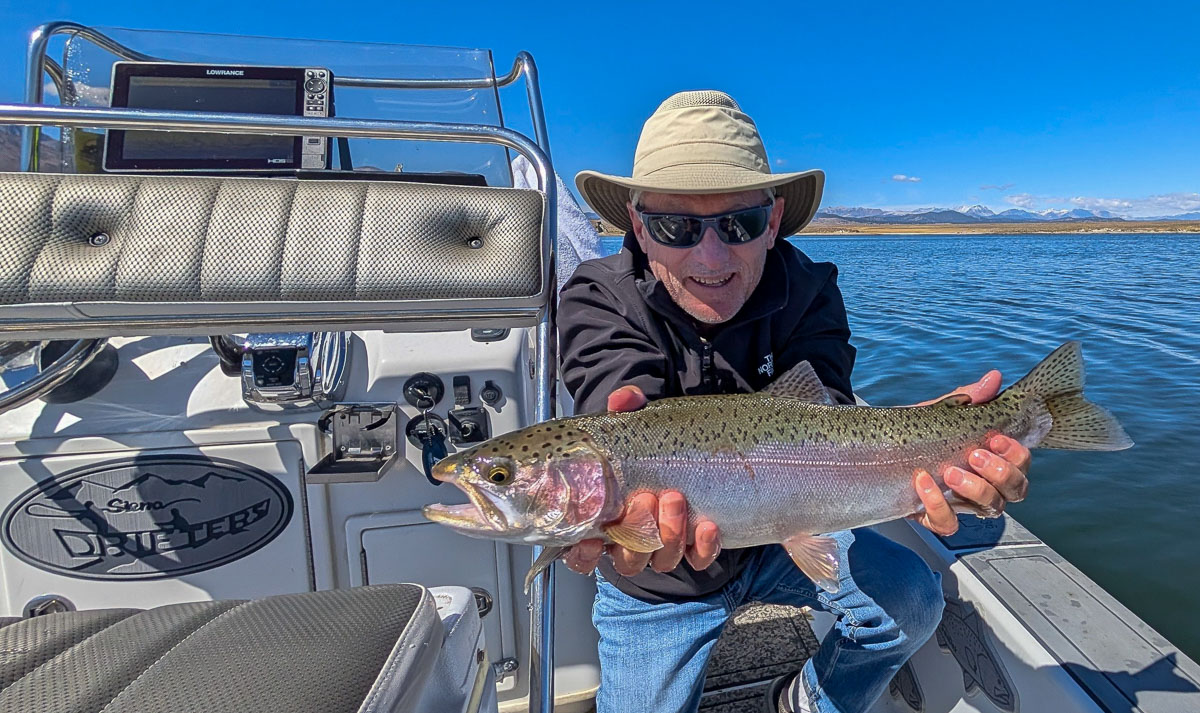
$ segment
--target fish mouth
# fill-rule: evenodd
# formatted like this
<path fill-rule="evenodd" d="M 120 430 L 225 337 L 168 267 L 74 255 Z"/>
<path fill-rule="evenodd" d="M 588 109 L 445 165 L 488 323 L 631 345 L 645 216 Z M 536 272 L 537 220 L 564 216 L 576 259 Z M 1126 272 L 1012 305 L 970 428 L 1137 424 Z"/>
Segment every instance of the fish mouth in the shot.
<path fill-rule="evenodd" d="M 470 502 L 466 504 L 455 505 L 431 504 L 423 507 L 423 515 L 430 520 L 460 530 L 471 532 L 502 532 L 508 530 L 508 521 L 499 505 L 484 492 L 466 483 L 454 482 L 456 486 L 466 494 Z"/>

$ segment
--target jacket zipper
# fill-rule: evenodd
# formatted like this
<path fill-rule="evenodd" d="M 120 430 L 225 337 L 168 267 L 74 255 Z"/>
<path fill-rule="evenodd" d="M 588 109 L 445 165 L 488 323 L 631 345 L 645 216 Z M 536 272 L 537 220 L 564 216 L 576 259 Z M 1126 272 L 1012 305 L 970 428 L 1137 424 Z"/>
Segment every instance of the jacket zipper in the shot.
<path fill-rule="evenodd" d="M 706 389 L 713 390 L 716 388 L 716 379 L 713 361 L 713 345 L 705 339 L 701 338 L 701 366 L 702 380 Z"/>

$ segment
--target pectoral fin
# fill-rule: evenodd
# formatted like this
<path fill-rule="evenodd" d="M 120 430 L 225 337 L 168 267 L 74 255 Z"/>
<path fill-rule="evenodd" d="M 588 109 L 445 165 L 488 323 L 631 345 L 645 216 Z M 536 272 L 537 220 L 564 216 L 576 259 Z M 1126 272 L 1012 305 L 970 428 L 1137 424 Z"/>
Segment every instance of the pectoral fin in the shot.
<path fill-rule="evenodd" d="M 815 583 L 827 592 L 835 594 L 840 590 L 838 547 L 837 541 L 829 537 L 804 534 L 798 534 L 784 540 L 782 544 L 798 568 Z"/>
<path fill-rule="evenodd" d="M 618 522 L 602 528 L 606 535 L 614 542 L 634 552 L 645 553 L 653 552 L 663 547 L 657 522 L 651 513 L 643 512 L 632 514 L 628 514 Z"/>
<path fill-rule="evenodd" d="M 552 563 L 564 554 L 570 548 L 564 547 L 545 547 L 535 560 L 531 566 L 525 577 L 524 584 L 524 593 L 528 594 L 533 580 L 543 571 L 552 565 Z"/>

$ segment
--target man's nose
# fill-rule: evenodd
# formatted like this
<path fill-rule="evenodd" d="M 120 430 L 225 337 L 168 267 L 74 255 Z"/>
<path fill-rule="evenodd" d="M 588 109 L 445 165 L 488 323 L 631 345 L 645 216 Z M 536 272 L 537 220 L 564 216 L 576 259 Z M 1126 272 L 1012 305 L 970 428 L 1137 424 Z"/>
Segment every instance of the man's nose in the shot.
<path fill-rule="evenodd" d="M 729 259 L 729 248 L 719 237 L 714 227 L 708 227 L 703 234 L 699 243 L 692 248 L 692 258 L 706 267 L 717 268 L 725 266 Z"/>

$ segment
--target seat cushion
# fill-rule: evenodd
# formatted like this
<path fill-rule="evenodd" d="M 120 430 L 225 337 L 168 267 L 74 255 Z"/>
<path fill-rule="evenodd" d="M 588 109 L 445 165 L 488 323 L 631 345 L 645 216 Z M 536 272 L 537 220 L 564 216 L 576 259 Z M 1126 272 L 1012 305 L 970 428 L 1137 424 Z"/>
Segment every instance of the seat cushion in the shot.
<path fill-rule="evenodd" d="M 421 586 L 402 584 L 277 596 L 253 601 L 223 601 L 169 605 L 145 611 L 106 610 L 49 614 L 0 628 L 0 708 L 1 712 L 82 713 L 214 713 L 283 710 L 299 713 L 353 713 L 361 710 L 400 711 L 416 698 L 441 641 L 442 630 L 431 595 Z"/>
<path fill-rule="evenodd" d="M 295 317 L 297 326 L 310 314 L 363 328 L 380 328 L 409 318 L 422 325 L 432 313 L 491 313 L 529 327 L 546 301 L 547 250 L 543 244 L 545 196 L 532 190 L 382 181 L 303 181 L 269 178 L 0 173 L 0 229 L 6 249 L 0 253 L 0 327 L 43 338 L 123 335 L 204 333 L 213 326 L 242 323 L 240 331 L 285 331 L 280 320 Z"/>

